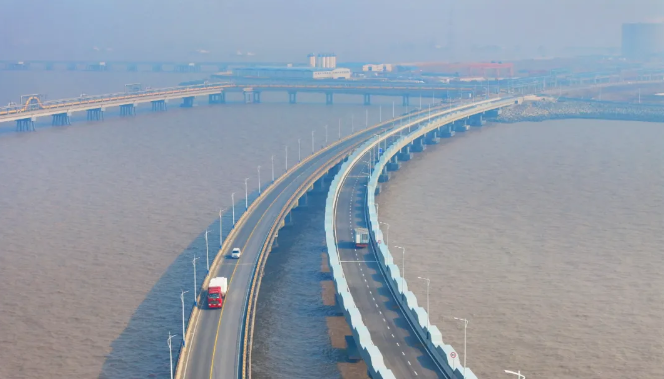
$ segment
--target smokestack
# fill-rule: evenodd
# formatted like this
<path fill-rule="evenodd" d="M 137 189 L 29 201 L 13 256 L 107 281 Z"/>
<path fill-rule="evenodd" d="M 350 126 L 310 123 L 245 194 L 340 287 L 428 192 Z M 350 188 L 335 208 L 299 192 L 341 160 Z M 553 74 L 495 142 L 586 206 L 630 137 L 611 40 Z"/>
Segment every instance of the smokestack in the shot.
<path fill-rule="evenodd" d="M 311 67 L 316 67 L 316 57 L 313 53 L 308 55 L 309 65 Z"/>
<path fill-rule="evenodd" d="M 331 57 L 332 61 L 331 62 L 331 68 L 336 68 L 337 64 L 337 59 L 336 54 L 332 54 Z"/>

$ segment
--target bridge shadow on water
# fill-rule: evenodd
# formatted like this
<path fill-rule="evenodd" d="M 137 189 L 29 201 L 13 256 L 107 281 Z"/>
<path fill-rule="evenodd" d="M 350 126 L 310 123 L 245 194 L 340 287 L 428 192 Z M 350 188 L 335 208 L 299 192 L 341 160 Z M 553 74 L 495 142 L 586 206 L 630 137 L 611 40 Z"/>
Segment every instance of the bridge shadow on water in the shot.
<path fill-rule="evenodd" d="M 98 379 L 169 378 L 169 348 L 167 342 L 169 332 L 177 336 L 172 339 L 173 366 L 175 367 L 182 340 L 182 308 L 180 296 L 182 290 L 188 291 L 184 296 L 185 323 L 187 322 L 194 305 L 194 281 L 192 260 L 194 256 L 200 257 L 196 263 L 196 291 L 198 292 L 207 272 L 206 261 L 205 231 L 203 231 L 176 258 L 155 284 L 135 311 L 122 333 L 111 344 L 111 352 L 107 355 Z M 211 265 L 219 250 L 219 222 L 218 218 L 208 226 L 209 258 Z M 224 240 L 232 228 L 232 210 L 228 209 L 222 216 Z M 244 198 L 235 203 L 237 221 L 244 211 Z M 250 202 L 256 199 L 258 193 L 254 192 L 249 195 Z"/>

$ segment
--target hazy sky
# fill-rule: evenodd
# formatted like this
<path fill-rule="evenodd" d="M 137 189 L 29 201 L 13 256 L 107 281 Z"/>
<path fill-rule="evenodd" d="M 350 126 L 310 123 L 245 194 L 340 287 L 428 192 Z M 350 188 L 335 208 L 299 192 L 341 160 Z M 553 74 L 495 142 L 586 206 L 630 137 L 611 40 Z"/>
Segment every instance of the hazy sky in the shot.
<path fill-rule="evenodd" d="M 452 28 L 455 49 L 459 52 L 474 46 L 498 45 L 509 51 L 520 45 L 522 51 L 536 51 L 538 46 L 545 46 L 547 54 L 556 54 L 566 47 L 619 47 L 621 22 L 664 21 L 664 0 L 361 0 L 104 0 L 0 0 L 0 57 L 10 59 L 63 59 L 67 58 L 100 59 L 205 59 L 214 60 L 234 58 L 237 50 L 256 53 L 252 59 L 304 61 L 303 55 L 309 52 L 331 51 L 337 53 L 340 61 L 446 59 L 446 53 L 435 45 L 446 46 Z M 453 28 L 448 27 L 451 13 L 454 17 Z M 209 50 L 209 54 L 195 53 L 199 49 Z"/>

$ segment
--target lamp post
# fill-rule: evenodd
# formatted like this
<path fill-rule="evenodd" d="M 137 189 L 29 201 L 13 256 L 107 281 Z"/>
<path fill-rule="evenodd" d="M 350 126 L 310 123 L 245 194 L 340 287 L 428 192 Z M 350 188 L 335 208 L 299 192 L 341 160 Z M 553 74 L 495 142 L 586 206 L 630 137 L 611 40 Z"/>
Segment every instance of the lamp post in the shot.
<path fill-rule="evenodd" d="M 520 370 L 519 370 L 516 372 L 508 370 L 504 370 L 505 373 L 510 374 L 516 375 L 518 378 L 519 379 L 525 379 L 526 377 L 520 373 Z"/>
<path fill-rule="evenodd" d="M 368 109 L 366 109 L 365 112 L 365 127 L 368 128 Z"/>
<path fill-rule="evenodd" d="M 261 179 L 260 170 L 261 166 L 259 165 L 257 166 L 258 178 L 258 190 L 259 196 L 261 193 Z"/>
<path fill-rule="evenodd" d="M 354 134 L 354 114 L 352 114 L 351 117 L 351 134 Z"/>
<path fill-rule="evenodd" d="M 429 296 L 430 278 L 418 277 L 418 279 L 425 280 L 426 280 L 427 284 L 427 290 L 426 294 L 427 298 L 427 327 L 428 333 L 430 336 L 430 313 L 429 300 Z M 465 371 L 464 373 L 464 379 L 465 377 Z M 464 354 L 464 359 L 465 357 L 465 352 Z"/>
<path fill-rule="evenodd" d="M 194 257 L 192 261 L 194 276 L 194 305 L 197 305 L 197 290 L 196 271 L 196 261 L 200 258 L 198 257 Z"/>
<path fill-rule="evenodd" d="M 405 269 L 405 249 L 404 247 L 396 246 L 394 247 L 402 249 L 402 270 L 401 274 L 402 280 L 402 291 L 404 291 Z"/>
<path fill-rule="evenodd" d="M 315 151 L 314 138 L 315 131 L 313 129 L 311 134 L 312 136 L 312 141 L 311 139 L 312 143 L 312 155 L 313 155 Z"/>
<path fill-rule="evenodd" d="M 184 347 L 185 343 L 185 326 L 184 307 L 184 294 L 189 292 L 181 290 L 181 294 L 182 314 L 182 344 Z"/>
<path fill-rule="evenodd" d="M 338 140 L 342 139 L 341 138 L 341 118 L 339 118 L 338 125 Z"/>
<path fill-rule="evenodd" d="M 301 161 L 301 139 L 298 138 L 298 163 L 302 162 Z"/>
<path fill-rule="evenodd" d="M 288 146 L 285 146 L 285 169 L 287 173 L 288 170 Z"/>
<path fill-rule="evenodd" d="M 219 211 L 219 227 L 220 235 L 219 241 L 220 250 L 223 245 L 223 237 L 222 218 L 222 214 L 225 209 Z"/>
<path fill-rule="evenodd" d="M 249 209 L 248 208 L 248 182 L 249 178 L 245 178 L 245 210 Z"/>
<path fill-rule="evenodd" d="M 271 161 L 272 177 L 272 181 L 273 183 L 275 179 L 274 170 L 274 155 L 271 156 Z"/>
<path fill-rule="evenodd" d="M 170 378 L 173 379 L 173 369 L 172 350 L 172 341 L 171 343 L 172 338 L 178 336 L 176 335 L 171 335 L 169 330 L 169 332 L 168 343 L 170 359 Z"/>
<path fill-rule="evenodd" d="M 234 198 L 234 193 L 232 193 L 232 225 L 234 228 L 235 224 L 235 210 L 234 203 L 235 205 Z"/>
<path fill-rule="evenodd" d="M 206 229 L 205 233 L 206 251 L 206 267 L 208 273 L 209 271 L 209 253 L 208 234 L 208 230 Z"/>
<path fill-rule="evenodd" d="M 382 105 L 379 105 L 379 122 L 382 122 Z"/>
<path fill-rule="evenodd" d="M 466 369 L 466 337 L 467 333 L 468 320 L 464 318 L 460 318 L 454 317 L 455 320 L 464 322 L 464 372 L 463 374 L 465 379 L 466 377 L 465 371 Z"/>
<path fill-rule="evenodd" d="M 324 146 L 327 146 L 328 142 L 328 125 L 326 125 L 324 126 L 325 130 L 325 142 Z"/>
<path fill-rule="evenodd" d="M 381 224 L 387 225 L 386 242 L 386 245 L 389 245 L 389 229 L 390 225 L 389 224 L 385 222 L 381 222 L 379 221 L 380 225 Z M 378 206 L 378 203 L 375 204 Z"/>

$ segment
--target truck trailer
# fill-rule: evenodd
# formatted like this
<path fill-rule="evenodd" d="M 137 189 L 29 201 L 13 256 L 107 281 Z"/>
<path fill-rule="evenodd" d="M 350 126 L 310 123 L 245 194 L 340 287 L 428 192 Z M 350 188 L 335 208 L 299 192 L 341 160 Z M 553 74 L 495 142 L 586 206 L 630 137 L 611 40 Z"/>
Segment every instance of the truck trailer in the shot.
<path fill-rule="evenodd" d="M 369 234 L 368 229 L 364 228 L 358 228 L 354 229 L 354 242 L 356 247 L 361 247 L 359 248 L 367 247 L 367 246 L 369 242 Z"/>
<path fill-rule="evenodd" d="M 215 277 L 210 280 L 208 288 L 208 308 L 221 308 L 228 288 L 228 283 L 226 277 Z"/>

